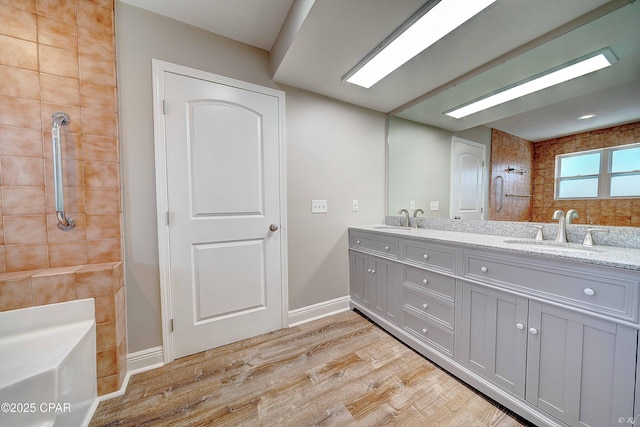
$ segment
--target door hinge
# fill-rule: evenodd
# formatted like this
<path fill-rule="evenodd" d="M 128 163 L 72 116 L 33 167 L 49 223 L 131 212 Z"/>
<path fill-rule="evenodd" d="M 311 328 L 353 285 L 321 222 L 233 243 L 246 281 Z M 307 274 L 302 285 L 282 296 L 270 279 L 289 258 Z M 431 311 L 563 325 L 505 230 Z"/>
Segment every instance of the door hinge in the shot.
<path fill-rule="evenodd" d="M 485 161 L 482 161 L 482 167 L 485 167 Z"/>
<path fill-rule="evenodd" d="M 480 208 L 480 213 L 483 213 L 483 207 Z"/>
<path fill-rule="evenodd" d="M 170 211 L 166 211 L 166 222 L 168 226 L 171 225 L 171 215 Z"/>
<path fill-rule="evenodd" d="M 167 111 L 166 100 L 163 99 L 162 102 L 162 110 L 163 114 L 165 114 L 166 116 Z"/>
<path fill-rule="evenodd" d="M 174 319 L 172 319 L 174 318 L 170 319 L 170 331 L 173 332 L 174 332 Z"/>

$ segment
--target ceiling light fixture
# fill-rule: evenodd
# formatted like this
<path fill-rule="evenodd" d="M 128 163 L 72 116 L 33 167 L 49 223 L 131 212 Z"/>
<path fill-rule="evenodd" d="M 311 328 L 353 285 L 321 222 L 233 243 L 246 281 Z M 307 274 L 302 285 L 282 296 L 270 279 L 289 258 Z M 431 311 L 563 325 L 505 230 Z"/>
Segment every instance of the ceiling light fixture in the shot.
<path fill-rule="evenodd" d="M 599 70 L 615 63 L 618 60 L 610 48 L 605 48 L 543 72 L 487 95 L 443 113 L 451 117 L 459 119 L 475 113 L 512 100 Z"/>
<path fill-rule="evenodd" d="M 369 88 L 408 61 L 496 1 L 497 0 L 431 0 L 373 51 L 344 76 L 342 80 L 365 88 Z"/>
<path fill-rule="evenodd" d="M 578 120 L 585 120 L 593 118 L 597 116 L 597 113 L 589 113 L 591 114 L 587 114 L 577 117 Z"/>

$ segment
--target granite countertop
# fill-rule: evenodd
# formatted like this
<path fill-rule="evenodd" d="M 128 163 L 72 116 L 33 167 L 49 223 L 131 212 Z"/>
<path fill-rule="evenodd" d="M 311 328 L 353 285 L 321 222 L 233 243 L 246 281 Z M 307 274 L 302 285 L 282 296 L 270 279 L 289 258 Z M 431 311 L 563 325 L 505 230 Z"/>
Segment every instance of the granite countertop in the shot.
<path fill-rule="evenodd" d="M 550 240 L 538 242 L 531 238 L 513 237 L 498 235 L 481 234 L 466 232 L 440 230 L 424 228 L 415 228 L 401 227 L 378 224 L 377 225 L 351 226 L 350 229 L 372 232 L 398 237 L 406 237 L 422 239 L 439 243 L 452 243 L 473 248 L 481 248 L 497 250 L 510 253 L 516 253 L 613 267 L 640 271 L 640 249 L 599 245 L 591 247 L 586 247 L 579 243 L 560 243 Z"/>

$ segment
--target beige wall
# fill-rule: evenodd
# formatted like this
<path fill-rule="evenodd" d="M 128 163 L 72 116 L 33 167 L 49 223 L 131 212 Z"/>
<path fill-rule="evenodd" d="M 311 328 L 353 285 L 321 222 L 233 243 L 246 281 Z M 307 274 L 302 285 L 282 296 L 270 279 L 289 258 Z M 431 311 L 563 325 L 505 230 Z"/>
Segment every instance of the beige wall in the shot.
<path fill-rule="evenodd" d="M 381 222 L 384 215 L 384 159 L 385 115 L 278 85 L 269 80 L 269 53 L 119 2 L 116 7 L 116 31 L 122 149 L 126 283 L 127 289 L 129 349 L 133 352 L 161 345 L 160 304 L 156 212 L 152 101 L 151 59 L 155 58 L 257 84 L 286 90 L 286 128 L 289 259 L 289 310 L 348 295 L 348 259 L 346 229 L 348 225 Z M 310 215 L 311 199 L 328 199 L 329 214 Z M 351 213 L 351 199 L 360 200 L 360 212 Z"/>

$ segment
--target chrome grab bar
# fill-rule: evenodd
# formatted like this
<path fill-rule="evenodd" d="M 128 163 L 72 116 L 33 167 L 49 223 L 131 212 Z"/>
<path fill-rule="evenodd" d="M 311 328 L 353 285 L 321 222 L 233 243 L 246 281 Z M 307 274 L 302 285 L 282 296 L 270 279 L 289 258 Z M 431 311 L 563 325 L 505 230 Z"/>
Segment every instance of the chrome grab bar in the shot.
<path fill-rule="evenodd" d="M 62 165 L 61 140 L 61 135 L 60 128 L 64 125 L 68 125 L 70 121 L 70 117 L 66 114 L 62 112 L 57 112 L 52 115 L 52 134 L 53 156 L 54 189 L 55 196 L 56 214 L 58 221 L 57 227 L 61 230 L 67 232 L 73 230 L 75 226 L 75 221 L 70 218 L 66 218 L 65 212 Z"/>

